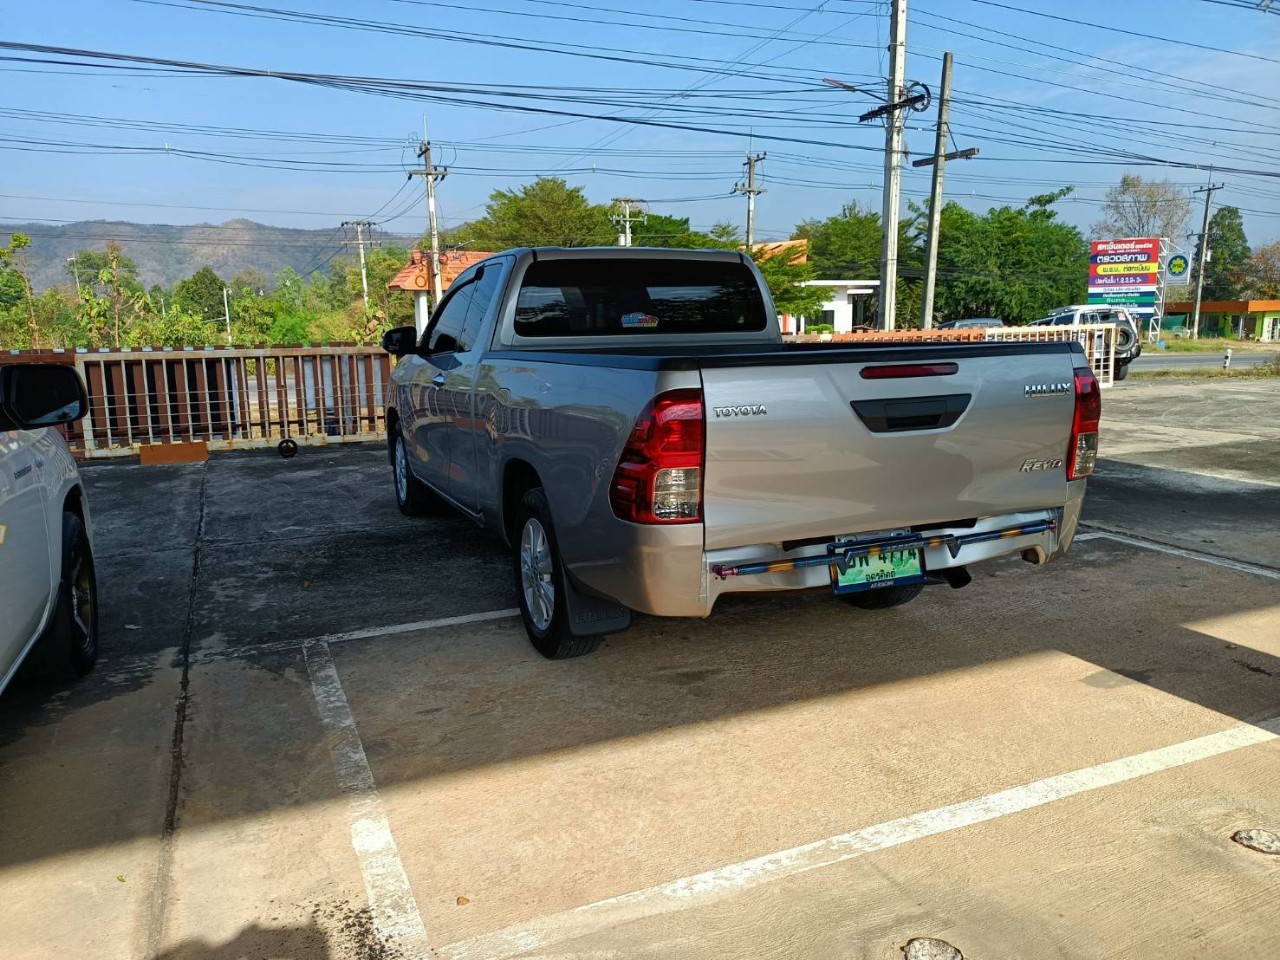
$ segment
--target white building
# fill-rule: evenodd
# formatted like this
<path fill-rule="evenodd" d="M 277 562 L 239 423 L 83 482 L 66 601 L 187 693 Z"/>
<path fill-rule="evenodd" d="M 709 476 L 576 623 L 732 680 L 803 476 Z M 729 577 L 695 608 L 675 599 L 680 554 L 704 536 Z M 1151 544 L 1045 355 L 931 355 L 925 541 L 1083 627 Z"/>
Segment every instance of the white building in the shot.
<path fill-rule="evenodd" d="M 821 307 L 821 313 L 809 318 L 800 318 L 784 315 L 780 317 L 783 333 L 805 333 L 807 325 L 830 324 L 836 333 L 850 333 L 855 326 L 869 325 L 870 307 L 880 285 L 880 280 L 815 280 L 804 282 L 804 286 L 826 288 L 830 295 Z"/>

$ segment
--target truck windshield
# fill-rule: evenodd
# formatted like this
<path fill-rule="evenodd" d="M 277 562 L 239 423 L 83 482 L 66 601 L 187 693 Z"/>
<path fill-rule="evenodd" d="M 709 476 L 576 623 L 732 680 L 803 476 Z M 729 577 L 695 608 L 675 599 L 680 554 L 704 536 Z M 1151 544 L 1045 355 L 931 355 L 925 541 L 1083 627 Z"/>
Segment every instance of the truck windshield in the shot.
<path fill-rule="evenodd" d="M 753 272 L 743 263 L 688 260 L 577 258 L 531 263 L 524 276 L 516 307 L 515 332 L 522 337 L 582 336 L 632 334 L 703 334 L 763 331 L 766 326 L 765 305 Z"/>

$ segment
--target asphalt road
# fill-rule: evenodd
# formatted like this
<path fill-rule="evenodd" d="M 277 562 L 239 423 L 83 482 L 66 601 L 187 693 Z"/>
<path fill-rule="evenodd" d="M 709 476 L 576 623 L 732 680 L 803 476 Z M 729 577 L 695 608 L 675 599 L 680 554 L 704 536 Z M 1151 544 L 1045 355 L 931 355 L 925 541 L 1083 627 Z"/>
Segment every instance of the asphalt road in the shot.
<path fill-rule="evenodd" d="M 1131 366 L 1134 371 L 1213 369 L 1221 368 L 1223 356 L 1217 353 L 1193 354 L 1161 351 L 1144 347 L 1144 354 Z M 1248 368 L 1268 361 L 1278 355 L 1275 353 L 1232 353 L 1231 368 Z"/>

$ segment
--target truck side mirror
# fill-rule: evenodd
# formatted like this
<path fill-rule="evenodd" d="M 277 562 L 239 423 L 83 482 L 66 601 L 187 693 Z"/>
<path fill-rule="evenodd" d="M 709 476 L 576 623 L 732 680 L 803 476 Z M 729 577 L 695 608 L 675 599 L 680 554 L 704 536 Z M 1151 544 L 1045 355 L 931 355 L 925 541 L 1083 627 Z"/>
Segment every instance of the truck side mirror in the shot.
<path fill-rule="evenodd" d="M 403 357 L 417 352 L 417 331 L 415 327 L 410 325 L 397 327 L 387 331 L 383 334 L 381 342 L 382 348 L 387 352 L 397 357 Z"/>
<path fill-rule="evenodd" d="M 72 422 L 81 419 L 88 410 L 87 394 L 81 378 L 73 367 L 62 364 L 13 364 L 0 366 L 0 430 L 33 430 Z"/>

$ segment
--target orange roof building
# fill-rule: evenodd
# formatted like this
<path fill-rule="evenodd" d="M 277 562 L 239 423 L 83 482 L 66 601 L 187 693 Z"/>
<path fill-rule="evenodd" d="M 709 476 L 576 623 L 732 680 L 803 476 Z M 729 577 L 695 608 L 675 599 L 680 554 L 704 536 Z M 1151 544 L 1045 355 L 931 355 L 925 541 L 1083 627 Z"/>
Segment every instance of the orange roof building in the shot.
<path fill-rule="evenodd" d="M 411 253 L 410 263 L 400 270 L 388 283 L 388 288 L 407 290 L 412 292 L 425 291 L 430 292 L 431 286 L 430 269 L 427 255 L 422 250 L 414 249 Z M 447 250 L 440 253 L 440 263 L 442 288 L 446 290 L 457 276 L 473 265 L 493 256 L 492 252 L 459 250 Z"/>
<path fill-rule="evenodd" d="M 1280 342 L 1280 299 L 1254 299 L 1227 301 L 1204 300 L 1201 304 L 1201 334 L 1252 339 L 1265 342 Z M 1181 315 L 1188 326 L 1194 309 L 1194 301 L 1171 301 L 1164 304 L 1165 329 L 1178 329 L 1170 324 L 1171 318 Z"/>
<path fill-rule="evenodd" d="M 431 312 L 432 285 L 429 260 L 422 250 L 413 249 L 409 263 L 398 272 L 388 283 L 388 288 L 412 292 L 414 303 L 415 325 L 420 335 L 425 331 Z M 455 279 L 470 267 L 494 255 L 483 251 L 447 250 L 440 253 L 441 287 L 446 291 Z"/>
<path fill-rule="evenodd" d="M 809 240 L 805 238 L 779 241 L 757 242 L 752 245 L 753 254 L 768 258 L 784 254 L 794 263 L 807 263 Z"/>

